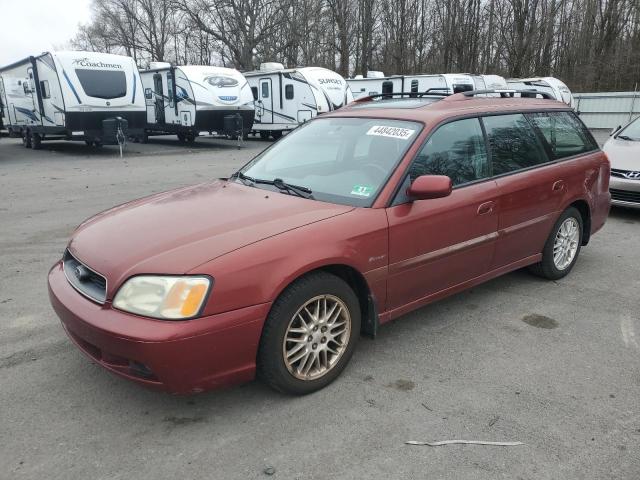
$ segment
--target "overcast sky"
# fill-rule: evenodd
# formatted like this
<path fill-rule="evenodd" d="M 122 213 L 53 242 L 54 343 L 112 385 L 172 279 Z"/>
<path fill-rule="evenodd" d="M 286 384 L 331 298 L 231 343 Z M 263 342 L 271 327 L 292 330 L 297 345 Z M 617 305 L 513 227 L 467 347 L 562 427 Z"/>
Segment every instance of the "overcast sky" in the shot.
<path fill-rule="evenodd" d="M 29 56 L 53 49 L 61 49 L 67 46 L 76 33 L 78 24 L 89 22 L 91 0 L 0 0 L 0 66 L 5 65 Z"/>

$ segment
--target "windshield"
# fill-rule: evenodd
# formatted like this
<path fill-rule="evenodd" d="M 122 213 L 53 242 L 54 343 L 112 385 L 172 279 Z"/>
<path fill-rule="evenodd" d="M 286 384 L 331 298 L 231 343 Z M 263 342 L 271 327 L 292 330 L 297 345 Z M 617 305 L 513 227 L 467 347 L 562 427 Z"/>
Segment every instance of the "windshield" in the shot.
<path fill-rule="evenodd" d="M 365 207 L 370 206 L 407 150 L 422 128 L 421 124 L 414 122 L 383 119 L 357 118 L 336 118 L 320 118 L 303 125 L 263 152 L 241 169 L 241 173 L 253 179 L 272 181 L 278 179 L 286 183 L 309 188 L 313 199 L 347 205 Z M 252 183 L 255 187 L 281 190 L 271 185 Z"/>
<path fill-rule="evenodd" d="M 615 137 L 622 137 L 622 139 L 627 139 L 636 141 L 640 141 L 640 117 L 632 122 L 619 132 Z"/>
<path fill-rule="evenodd" d="M 124 97 L 127 91 L 127 83 L 124 71 L 76 69 L 75 72 L 79 80 L 86 95 L 90 97 L 106 99 L 112 99 Z"/>

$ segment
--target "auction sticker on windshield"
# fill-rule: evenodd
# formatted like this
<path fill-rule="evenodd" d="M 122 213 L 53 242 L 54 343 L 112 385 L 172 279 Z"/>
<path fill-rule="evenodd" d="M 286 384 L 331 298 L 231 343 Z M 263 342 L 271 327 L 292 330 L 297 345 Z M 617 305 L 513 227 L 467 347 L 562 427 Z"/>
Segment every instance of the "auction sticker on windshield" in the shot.
<path fill-rule="evenodd" d="M 365 135 L 381 136 L 400 139 L 406 140 L 412 136 L 415 131 L 414 129 L 410 129 L 398 127 L 384 126 L 372 126 Z"/>

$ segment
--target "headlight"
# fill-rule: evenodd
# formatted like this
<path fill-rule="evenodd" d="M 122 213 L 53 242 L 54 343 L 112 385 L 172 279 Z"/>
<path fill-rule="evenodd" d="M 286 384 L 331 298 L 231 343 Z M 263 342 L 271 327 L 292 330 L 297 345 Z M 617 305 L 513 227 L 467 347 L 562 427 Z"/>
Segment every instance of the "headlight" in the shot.
<path fill-rule="evenodd" d="M 232 77 L 220 76 L 215 76 L 211 77 L 208 77 L 206 80 L 208 83 L 216 87 L 232 87 L 238 85 L 238 81 Z"/>
<path fill-rule="evenodd" d="M 118 309 L 143 316 L 161 319 L 186 319 L 198 316 L 210 289 L 211 283 L 210 278 L 203 276 L 135 276 L 126 281 L 118 291 L 113 302 L 113 306 Z"/>

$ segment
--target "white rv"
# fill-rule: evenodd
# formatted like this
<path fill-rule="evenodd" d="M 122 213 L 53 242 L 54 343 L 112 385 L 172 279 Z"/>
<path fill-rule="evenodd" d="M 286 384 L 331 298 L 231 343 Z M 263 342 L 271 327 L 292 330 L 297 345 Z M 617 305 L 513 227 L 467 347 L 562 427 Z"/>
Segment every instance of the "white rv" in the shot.
<path fill-rule="evenodd" d="M 517 90 L 536 90 L 552 94 L 554 98 L 572 107 L 574 106 L 574 99 L 570 90 L 563 82 L 556 78 L 552 77 L 535 77 L 537 78 L 513 79 L 507 79 L 508 87 Z"/>
<path fill-rule="evenodd" d="M 504 77 L 497 75 L 477 75 L 474 74 L 470 75 L 473 80 L 475 90 L 484 90 L 505 89 L 509 88 L 507 82 Z"/>
<path fill-rule="evenodd" d="M 142 137 L 144 141 L 148 135 L 177 134 L 179 141 L 194 141 L 200 132 L 205 132 L 236 136 L 247 134 L 251 130 L 254 119 L 254 109 L 252 92 L 246 79 L 236 70 L 228 68 L 208 66 L 172 66 L 167 63 L 151 63 L 151 68 L 140 72 L 144 90 L 147 113 L 146 135 Z"/>
<path fill-rule="evenodd" d="M 358 76 L 347 80 L 352 91 L 355 99 L 377 94 L 404 93 L 436 93 L 450 94 L 474 90 L 475 86 L 474 79 L 468 74 L 441 74 L 397 75 L 385 77 L 380 75 L 380 72 L 368 72 L 366 77 Z"/>
<path fill-rule="evenodd" d="M 91 52 L 71 51 L 66 52 L 46 52 L 38 56 L 30 57 L 0 69 L 0 94 L 4 107 L 4 124 L 11 136 L 22 136 L 25 147 L 40 148 L 42 141 L 58 139 L 85 141 L 88 145 L 119 144 L 129 135 L 141 134 L 145 123 L 145 104 L 138 70 L 132 58 L 124 56 Z"/>
<path fill-rule="evenodd" d="M 290 130 L 320 114 L 340 108 L 353 100 L 353 96 L 345 79 L 336 72 L 320 67 L 305 67 L 286 69 L 280 63 L 262 63 L 259 70 L 244 73 L 251 87 L 256 111 L 253 131 L 259 133 L 262 138 L 272 137 L 278 139 L 284 131 Z"/>

